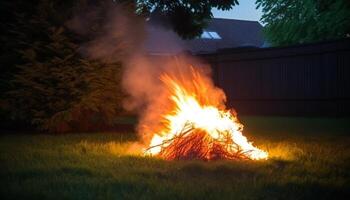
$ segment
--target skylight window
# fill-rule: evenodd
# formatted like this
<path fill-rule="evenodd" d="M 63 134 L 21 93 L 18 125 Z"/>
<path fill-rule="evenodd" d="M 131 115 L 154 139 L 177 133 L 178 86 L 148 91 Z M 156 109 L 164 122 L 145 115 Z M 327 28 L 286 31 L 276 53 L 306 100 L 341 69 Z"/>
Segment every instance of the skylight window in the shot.
<path fill-rule="evenodd" d="M 217 32 L 209 32 L 209 33 L 212 37 L 214 39 L 221 39 L 221 38 Z"/>
<path fill-rule="evenodd" d="M 203 32 L 201 36 L 202 39 L 211 39 L 212 38 L 210 34 L 208 33 L 210 32 L 204 31 Z"/>
<path fill-rule="evenodd" d="M 209 31 L 211 32 L 207 31 L 203 31 L 203 32 L 200 38 L 203 39 L 222 39 L 218 33 L 217 32 Z"/>

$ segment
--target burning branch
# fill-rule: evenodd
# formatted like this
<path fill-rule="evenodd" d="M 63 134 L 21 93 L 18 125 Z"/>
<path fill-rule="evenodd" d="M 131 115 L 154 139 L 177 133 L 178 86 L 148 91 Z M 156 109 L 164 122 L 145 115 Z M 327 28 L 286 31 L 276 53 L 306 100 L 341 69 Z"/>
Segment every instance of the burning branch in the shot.
<path fill-rule="evenodd" d="M 244 151 L 234 142 L 229 138 L 229 134 L 225 134 L 227 135 L 224 140 L 215 139 L 210 136 L 206 131 L 196 128 L 190 123 L 188 122 L 181 130 L 176 136 L 170 139 L 164 140 L 163 143 L 149 147 L 146 151 L 150 151 L 152 148 L 161 147 L 161 149 L 158 156 L 167 160 L 190 160 L 194 159 L 205 160 L 230 159 L 230 160 L 245 159 L 245 160 L 250 159 L 248 155 L 249 155 L 250 151 Z"/>

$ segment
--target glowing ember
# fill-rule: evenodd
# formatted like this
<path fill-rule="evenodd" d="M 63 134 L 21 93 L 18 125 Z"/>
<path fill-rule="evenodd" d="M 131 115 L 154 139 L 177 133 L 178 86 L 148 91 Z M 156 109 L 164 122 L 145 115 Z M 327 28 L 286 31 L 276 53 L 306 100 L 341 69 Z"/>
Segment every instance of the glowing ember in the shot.
<path fill-rule="evenodd" d="M 149 148 L 145 150 L 146 154 L 163 158 L 168 160 L 179 159 L 200 159 L 204 160 L 223 159 L 251 159 L 256 160 L 268 158 L 268 153 L 252 145 L 242 133 L 243 125 L 239 122 L 235 113 L 225 109 L 221 102 L 220 98 L 216 98 L 217 94 L 213 94 L 207 93 L 207 88 L 212 87 L 201 73 L 192 68 L 191 80 L 186 80 L 167 74 L 162 74 L 161 79 L 169 93 L 171 105 L 169 110 L 163 117 L 163 126 L 160 131 L 154 134 L 149 144 Z"/>

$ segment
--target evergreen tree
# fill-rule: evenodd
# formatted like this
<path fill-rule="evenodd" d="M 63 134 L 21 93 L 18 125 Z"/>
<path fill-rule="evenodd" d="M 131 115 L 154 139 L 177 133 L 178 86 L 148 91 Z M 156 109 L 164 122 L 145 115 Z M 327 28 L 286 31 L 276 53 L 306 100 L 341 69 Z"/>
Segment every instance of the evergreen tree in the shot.
<path fill-rule="evenodd" d="M 265 35 L 270 43 L 275 46 L 297 44 L 329 40 L 350 37 L 350 1 L 346 0 L 336 0 L 332 1 L 324 0 L 306 0 L 302 1 L 288 0 L 257 0 L 256 2 L 258 7 L 262 7 L 263 15 L 261 21 L 267 24 L 265 25 L 264 30 Z"/>
<path fill-rule="evenodd" d="M 81 57 L 78 51 L 79 49 L 74 34 L 65 28 L 62 22 L 66 19 L 60 19 L 61 10 L 52 1 L 46 0 L 41 0 L 37 5 L 36 12 L 28 17 L 17 16 L 16 29 L 13 30 L 14 38 L 19 39 L 18 43 L 23 44 L 22 48 L 19 52 L 22 62 L 17 65 L 17 70 L 11 83 L 11 90 L 6 93 L 7 102 L 13 119 L 28 121 L 41 129 L 58 132 L 95 130 L 112 125 L 114 117 L 121 112 L 121 99 L 123 96 L 120 85 L 121 71 L 121 64 L 117 62 L 111 63 L 105 63 L 95 60 L 89 60 Z"/>

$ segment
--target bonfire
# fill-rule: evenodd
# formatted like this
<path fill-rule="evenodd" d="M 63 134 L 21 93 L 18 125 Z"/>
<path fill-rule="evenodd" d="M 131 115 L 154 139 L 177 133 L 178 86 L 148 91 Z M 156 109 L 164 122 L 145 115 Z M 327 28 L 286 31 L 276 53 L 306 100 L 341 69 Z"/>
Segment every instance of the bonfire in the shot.
<path fill-rule="evenodd" d="M 148 147 L 145 151 L 145 154 L 162 158 L 168 160 L 183 160 L 196 159 L 205 160 L 228 159 L 232 160 L 237 159 L 245 159 L 256 160 L 268 158 L 268 153 L 254 146 L 243 134 L 243 125 L 238 121 L 236 112 L 225 108 L 220 99 L 207 93 L 207 88 L 212 87 L 205 76 L 193 67 L 191 69 L 191 80 L 185 80 L 170 74 L 162 74 L 161 80 L 168 92 L 170 101 L 172 105 L 162 117 L 161 119 L 163 126 L 159 132 L 153 134 Z"/>

